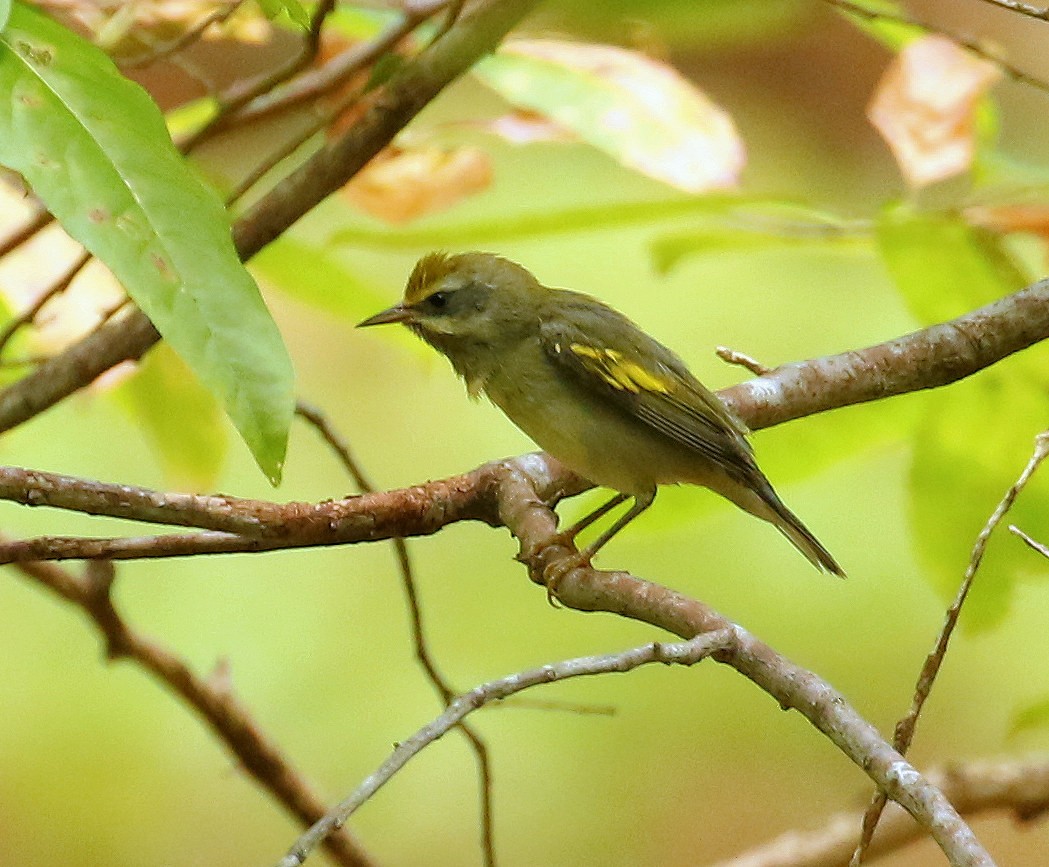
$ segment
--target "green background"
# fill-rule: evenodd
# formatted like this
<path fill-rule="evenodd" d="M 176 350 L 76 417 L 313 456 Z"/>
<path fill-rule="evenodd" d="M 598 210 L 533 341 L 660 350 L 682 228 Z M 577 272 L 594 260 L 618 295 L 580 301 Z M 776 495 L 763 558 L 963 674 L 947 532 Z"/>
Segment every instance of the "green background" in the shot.
<path fill-rule="evenodd" d="M 469 401 L 445 362 L 405 333 L 353 330 L 353 321 L 394 302 L 416 257 L 437 244 L 493 249 L 530 267 L 544 282 L 597 294 L 681 353 L 710 387 L 729 385 L 743 374 L 712 356 L 721 343 L 773 364 L 874 344 L 922 325 L 873 248 L 743 250 L 690 258 L 666 276 L 656 272 L 650 245 L 663 234 L 693 227 L 690 215 L 612 225 L 619 203 L 664 200 L 673 195 L 583 146 L 541 145 L 521 150 L 454 129 L 441 140 L 479 142 L 496 157 L 496 182 L 488 192 L 411 227 L 413 240 L 329 200 L 266 253 L 256 270 L 295 361 L 301 396 L 326 410 L 378 485 L 394 488 L 449 475 L 532 447 L 492 406 Z M 664 491 L 653 508 L 600 555 L 598 566 L 621 568 L 697 596 L 840 689 L 867 718 L 887 732 L 910 701 L 913 681 L 942 621 L 950 557 L 959 579 L 977 531 L 919 502 L 950 503 L 967 490 L 965 448 L 931 480 L 914 469 L 919 448 L 946 454 L 928 432 L 929 415 L 945 412 L 942 394 L 922 393 L 800 421 L 755 435 L 756 454 L 780 493 L 848 570 L 845 583 L 818 575 L 777 533 L 697 489 Z M 732 671 L 707 661 L 694 670 L 651 667 L 623 676 L 570 681 L 533 692 L 531 698 L 617 710 L 611 717 L 505 704 L 474 716 L 492 752 L 497 843 L 501 864 L 685 865 L 715 862 L 783 832 L 866 803 L 867 779 L 796 714 L 787 713 Z M 0 862 L 15 864 L 269 864 L 299 831 L 235 766 L 198 720 L 132 665 L 106 665 L 98 638 L 81 617 L 9 569 L 1 583 Z M 225 659 L 237 695 L 328 800 L 342 796 L 440 708 L 412 657 L 405 606 L 389 544 L 329 550 L 119 565 L 115 599 L 133 626 L 173 647 L 203 674 Z M 548 4 L 535 28 L 622 40 L 624 16 L 735 117 L 749 148 L 744 190 L 868 217 L 904 191 L 889 157 L 863 119 L 864 101 L 889 55 L 817 3 L 670 3 Z M 618 618 L 553 609 L 512 558 L 516 547 L 505 531 L 463 524 L 410 544 L 433 652 L 460 688 L 560 658 L 619 649 L 666 637 Z M 1044 727 L 1009 737 L 1016 712 L 1048 695 L 1049 590 L 1034 554 L 1025 554 L 1031 579 L 1015 584 L 990 561 L 977 581 L 1004 588 L 993 624 L 977 610 L 952 648 L 911 753 L 920 766 L 1046 749 Z M 350 826 L 383 864 L 478 864 L 477 785 L 470 753 L 454 733 L 424 753 L 355 817 Z M 6 437 L 2 459 L 9 464 L 161 488 L 186 484 L 162 470 L 152 439 L 107 395 L 84 393 Z M 312 431 L 294 426 L 283 486 L 274 494 L 236 440 L 213 488 L 242 496 L 316 501 L 349 493 L 353 487 Z M 988 418 L 979 377 L 944 391 L 977 451 L 985 430 L 1007 424 L 1012 436 L 985 471 L 989 491 L 967 505 L 986 517 L 1027 461 L 1034 435 L 1046 425 L 1045 401 L 1028 401 L 1020 414 Z M 1046 97 L 1006 84 L 999 90 L 1004 150 L 1036 162 Z M 482 232 L 450 230 L 583 205 L 608 209 L 590 228 L 488 241 Z M 0 520 L 12 535 L 142 532 L 117 522 L 7 505 Z M 996 818 L 975 825 L 1001 864 L 1042 865 L 1049 832 Z M 474 82 L 449 90 L 419 121 L 420 128 L 499 109 L 497 100 Z M 885 863 L 941 863 L 925 842 Z M 945 316 L 973 306 L 961 286 L 956 299 L 934 299 Z M 1045 515 L 1033 510 L 1023 528 L 1045 540 Z M 1003 378 L 1022 376 L 1022 357 L 1000 365 Z M 326 286 L 340 268 L 357 283 Z M 1021 543 L 1002 532 L 990 552 Z"/>

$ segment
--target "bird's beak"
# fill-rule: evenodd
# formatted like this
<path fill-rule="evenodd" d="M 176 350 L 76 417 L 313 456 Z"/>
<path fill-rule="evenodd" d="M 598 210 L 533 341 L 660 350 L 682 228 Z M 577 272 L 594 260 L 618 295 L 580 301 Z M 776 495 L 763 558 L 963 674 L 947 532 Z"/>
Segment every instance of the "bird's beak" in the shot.
<path fill-rule="evenodd" d="M 368 327 L 376 325 L 392 323 L 402 323 L 410 321 L 415 317 L 415 313 L 412 308 L 403 304 L 398 304 L 376 314 L 358 323 L 356 327 Z"/>

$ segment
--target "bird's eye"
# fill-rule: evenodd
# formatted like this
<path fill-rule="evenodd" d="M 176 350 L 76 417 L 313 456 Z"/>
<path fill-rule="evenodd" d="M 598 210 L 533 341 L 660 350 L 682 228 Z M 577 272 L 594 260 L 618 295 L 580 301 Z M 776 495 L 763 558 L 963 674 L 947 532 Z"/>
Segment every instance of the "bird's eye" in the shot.
<path fill-rule="evenodd" d="M 446 307 L 448 302 L 448 294 L 444 292 L 438 291 L 430 295 L 428 299 L 431 306 L 437 309 L 442 309 Z"/>

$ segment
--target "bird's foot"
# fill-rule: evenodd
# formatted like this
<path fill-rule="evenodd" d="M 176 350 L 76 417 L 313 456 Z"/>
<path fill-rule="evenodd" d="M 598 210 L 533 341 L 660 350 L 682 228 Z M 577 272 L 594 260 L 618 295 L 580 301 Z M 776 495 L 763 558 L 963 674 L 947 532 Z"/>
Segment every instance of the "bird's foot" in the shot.
<path fill-rule="evenodd" d="M 580 568 L 591 568 L 591 555 L 588 551 L 576 552 L 560 558 L 545 567 L 543 571 L 543 583 L 546 589 L 548 603 L 555 608 L 564 607 L 559 603 L 558 589 L 562 583 L 573 570 Z"/>

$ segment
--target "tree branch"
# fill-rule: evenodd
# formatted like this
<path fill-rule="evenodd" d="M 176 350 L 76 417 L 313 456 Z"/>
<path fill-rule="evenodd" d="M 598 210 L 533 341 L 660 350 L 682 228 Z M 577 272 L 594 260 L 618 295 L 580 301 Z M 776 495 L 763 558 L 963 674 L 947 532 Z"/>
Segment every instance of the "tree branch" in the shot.
<path fill-rule="evenodd" d="M 993 867 L 993 862 L 945 796 L 920 775 L 870 724 L 860 717 L 843 696 L 816 675 L 801 668 L 701 602 L 625 572 L 596 570 L 578 566 L 578 551 L 567 546 L 557 531 L 556 515 L 544 504 L 541 494 L 551 471 L 534 465 L 523 469 L 509 461 L 499 497 L 502 520 L 520 542 L 519 559 L 527 565 L 533 582 L 546 585 L 548 575 L 557 577 L 557 599 L 562 605 L 580 611 L 602 611 L 644 622 L 688 640 L 703 634 L 728 632 L 733 640 L 715 654 L 714 660 L 731 666 L 777 700 L 782 708 L 797 710 L 867 774 L 887 796 L 901 805 L 935 840 L 955 867 Z"/>
<path fill-rule="evenodd" d="M 652 643 L 616 654 L 575 658 L 514 674 L 481 685 L 450 701 L 445 712 L 407 739 L 398 743 L 392 755 L 351 794 L 297 839 L 277 867 L 300 867 L 312 850 L 336 830 L 342 828 L 349 817 L 413 758 L 456 726 L 461 725 L 468 714 L 490 703 L 510 697 L 530 688 L 575 677 L 627 672 L 650 663 L 693 665 L 712 655 L 730 640 L 729 633 L 713 633 L 699 636 L 689 641 L 674 644 Z"/>
<path fill-rule="evenodd" d="M 894 340 L 850 352 L 784 365 L 765 375 L 720 391 L 719 395 L 754 431 L 822 411 L 946 385 L 971 375 L 1009 356 L 1049 337 L 1049 280 L 1042 280 L 1022 290 L 955 319 L 907 334 Z"/>
<path fill-rule="evenodd" d="M 467 519 L 499 524 L 498 509 L 493 497 L 501 464 L 494 463 L 462 475 L 409 488 L 320 503 L 276 503 L 232 497 L 159 492 L 15 468 L 0 468 L 0 498 L 36 506 L 43 505 L 146 522 L 199 528 L 212 533 L 125 540 L 49 538 L 26 540 L 0 546 L 0 562 L 31 559 L 101 558 L 112 559 L 255 551 L 349 543 L 431 534 L 447 524 Z M 1049 337 L 1049 280 L 1041 282 L 955 319 L 867 348 L 781 366 L 763 375 L 719 392 L 720 396 L 750 428 L 755 430 L 826 410 L 948 384 Z M 587 489 L 587 483 L 562 469 L 552 482 L 547 496 L 555 500 Z"/>
<path fill-rule="evenodd" d="M 269 739 L 221 679 L 201 679 L 174 653 L 129 627 L 114 606 L 110 594 L 113 572 L 109 563 L 91 563 L 83 577 L 51 563 L 27 562 L 17 567 L 23 574 L 85 612 L 104 637 L 109 659 L 130 659 L 182 698 L 203 719 L 252 777 L 307 828 L 324 816 L 324 804 L 289 763 L 275 743 Z M 345 831 L 326 838 L 326 844 L 335 861 L 344 867 L 367 867 L 373 862 L 358 842 Z"/>
<path fill-rule="evenodd" d="M 1018 821 L 1030 821 L 1043 815 L 1049 808 L 1049 763 L 1044 758 L 1018 761 L 973 762 L 931 771 L 927 776 L 944 794 L 961 814 L 969 816 L 990 812 L 1010 812 Z M 832 817 L 819 829 L 809 832 L 792 831 L 712 867 L 847 867 L 854 847 L 855 831 L 861 820 L 861 813 L 843 813 Z M 897 805 L 889 805 L 868 852 L 876 857 L 899 849 L 922 836 L 922 829 Z"/>

